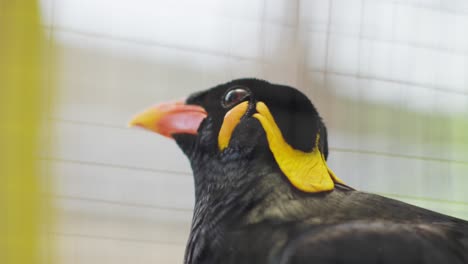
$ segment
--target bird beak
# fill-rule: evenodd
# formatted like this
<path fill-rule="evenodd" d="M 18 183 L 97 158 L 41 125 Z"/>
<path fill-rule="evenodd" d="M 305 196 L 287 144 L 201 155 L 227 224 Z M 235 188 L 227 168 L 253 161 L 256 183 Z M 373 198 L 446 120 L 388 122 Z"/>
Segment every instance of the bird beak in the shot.
<path fill-rule="evenodd" d="M 132 127 L 137 126 L 157 133 L 173 139 L 172 134 L 191 134 L 196 135 L 201 122 L 207 117 L 207 113 L 205 109 L 199 106 L 185 104 L 185 100 L 180 100 L 180 101 L 158 104 L 138 114 L 129 122 L 129 126 Z"/>

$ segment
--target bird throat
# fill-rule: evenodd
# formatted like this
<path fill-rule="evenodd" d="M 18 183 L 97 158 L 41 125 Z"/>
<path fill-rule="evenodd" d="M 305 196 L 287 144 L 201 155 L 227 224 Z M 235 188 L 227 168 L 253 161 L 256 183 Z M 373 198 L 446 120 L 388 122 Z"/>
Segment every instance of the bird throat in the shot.
<path fill-rule="evenodd" d="M 337 177 L 328 167 L 323 154 L 320 151 L 319 145 L 320 134 L 317 134 L 316 139 L 315 146 L 311 152 L 305 152 L 293 148 L 285 141 L 281 132 L 267 106 L 262 102 L 258 102 L 256 106 L 257 113 L 253 115 L 261 124 L 265 131 L 270 149 L 275 159 L 281 170 L 289 180 L 293 186 L 302 191 L 311 193 L 315 193 L 333 190 L 335 183 L 340 183 L 344 184 L 342 180 Z"/>

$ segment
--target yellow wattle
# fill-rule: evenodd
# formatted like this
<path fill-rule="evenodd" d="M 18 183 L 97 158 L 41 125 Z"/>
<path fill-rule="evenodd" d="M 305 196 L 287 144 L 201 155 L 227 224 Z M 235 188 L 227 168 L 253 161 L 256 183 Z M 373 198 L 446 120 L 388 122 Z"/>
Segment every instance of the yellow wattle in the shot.
<path fill-rule="evenodd" d="M 248 108 L 248 101 L 239 104 L 226 113 L 218 137 L 218 146 L 221 151 L 228 147 L 233 131 L 240 121 L 242 117 L 246 112 Z"/>
<path fill-rule="evenodd" d="M 335 182 L 343 183 L 327 166 L 324 156 L 319 150 L 318 143 L 320 135 L 316 136 L 316 144 L 312 152 L 305 152 L 292 148 L 284 139 L 282 134 L 268 108 L 263 102 L 258 102 L 256 106 L 257 113 L 252 116 L 259 120 L 266 133 L 267 139 L 271 150 L 277 163 L 282 171 L 293 185 L 301 191 L 314 193 L 332 190 Z"/>

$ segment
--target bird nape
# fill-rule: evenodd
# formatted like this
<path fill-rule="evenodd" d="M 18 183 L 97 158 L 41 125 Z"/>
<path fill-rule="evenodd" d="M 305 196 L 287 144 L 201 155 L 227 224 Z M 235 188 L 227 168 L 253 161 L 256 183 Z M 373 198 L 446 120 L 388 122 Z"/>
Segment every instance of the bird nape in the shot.
<path fill-rule="evenodd" d="M 326 162 L 328 154 L 327 130 L 316 109 L 307 97 L 294 88 L 270 83 L 256 79 L 238 79 L 192 95 L 182 101 L 157 105 L 136 116 L 130 123 L 174 139 L 189 159 L 193 172 L 195 187 L 195 204 L 192 224 L 185 255 L 185 264 L 210 263 L 256 263 L 292 264 L 315 263 L 401 263 L 468 263 L 468 222 L 384 197 L 355 190 L 348 186 L 331 171 Z"/>

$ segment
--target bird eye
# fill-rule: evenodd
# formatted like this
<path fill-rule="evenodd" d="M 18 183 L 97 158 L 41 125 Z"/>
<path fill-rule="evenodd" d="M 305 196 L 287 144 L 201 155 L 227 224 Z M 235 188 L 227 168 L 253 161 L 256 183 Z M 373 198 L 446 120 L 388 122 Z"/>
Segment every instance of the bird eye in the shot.
<path fill-rule="evenodd" d="M 250 93 L 247 89 L 239 87 L 240 88 L 235 88 L 228 91 L 224 96 L 222 102 L 223 107 L 228 108 L 229 108 L 243 101 L 247 98 L 249 97 Z"/>

